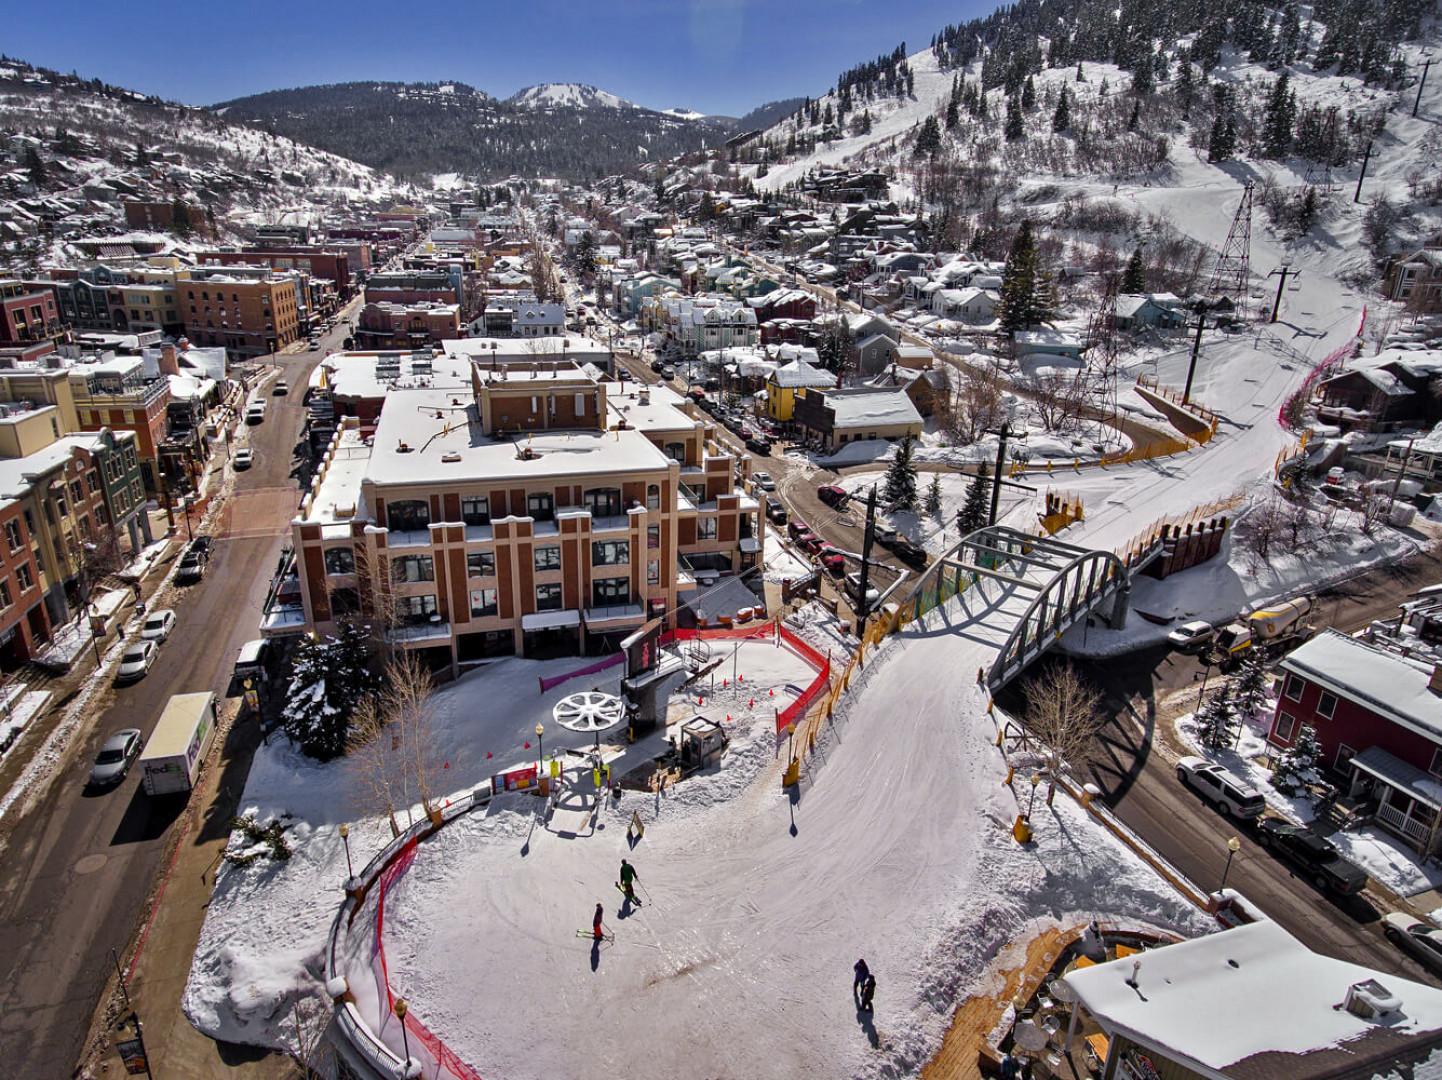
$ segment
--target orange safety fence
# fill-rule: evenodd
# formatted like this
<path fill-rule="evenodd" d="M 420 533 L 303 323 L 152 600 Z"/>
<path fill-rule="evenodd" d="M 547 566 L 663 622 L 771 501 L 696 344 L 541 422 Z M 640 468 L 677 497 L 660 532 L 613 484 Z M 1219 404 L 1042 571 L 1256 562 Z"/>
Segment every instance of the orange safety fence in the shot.
<path fill-rule="evenodd" d="M 1185 529 L 1189 526 L 1199 525 L 1221 513 L 1235 508 L 1243 502 L 1245 495 L 1238 493 L 1197 506 L 1183 514 L 1164 516 L 1154 520 L 1125 545 L 1115 552 L 1125 565 L 1130 566 L 1131 562 L 1142 555 L 1163 537 L 1164 532 L 1174 528 Z"/>

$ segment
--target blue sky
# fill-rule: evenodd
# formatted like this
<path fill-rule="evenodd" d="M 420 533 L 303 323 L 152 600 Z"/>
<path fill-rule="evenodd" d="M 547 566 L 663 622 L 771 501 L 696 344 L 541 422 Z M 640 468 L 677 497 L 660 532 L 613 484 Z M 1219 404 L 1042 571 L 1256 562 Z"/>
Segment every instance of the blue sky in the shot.
<path fill-rule="evenodd" d="M 25 17 L 8 20 L 1 50 L 24 60 L 193 104 L 207 104 L 269 89 L 369 79 L 412 81 L 460 80 L 502 97 L 534 82 L 589 82 L 653 108 L 681 107 L 737 115 L 766 100 L 824 92 L 840 71 L 905 41 L 909 52 L 925 47 L 935 30 L 996 6 L 986 0 L 462 0 L 447 4 L 310 0 L 199 0 L 120 5 L 84 0 L 48 0 Z"/>

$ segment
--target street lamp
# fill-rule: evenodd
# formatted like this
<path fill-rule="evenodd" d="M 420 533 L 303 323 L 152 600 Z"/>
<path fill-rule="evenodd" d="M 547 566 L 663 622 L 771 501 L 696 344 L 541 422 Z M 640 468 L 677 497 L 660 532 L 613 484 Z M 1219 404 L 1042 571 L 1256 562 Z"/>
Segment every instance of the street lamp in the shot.
<path fill-rule="evenodd" d="M 1241 846 L 1239 839 L 1235 836 L 1226 840 L 1226 846 L 1228 854 L 1227 859 L 1219 888 L 1219 892 L 1225 890 L 1226 883 L 1233 857 L 1237 854 Z"/>
<path fill-rule="evenodd" d="M 535 726 L 534 730 L 538 743 L 538 755 L 540 763 L 544 764 L 543 734 L 544 730 L 542 722 L 537 722 Z"/>
<path fill-rule="evenodd" d="M 1033 810 L 1038 787 L 1041 781 L 1041 774 L 1038 772 L 1032 774 L 1030 778 L 1031 794 L 1027 815 L 1028 821 Z"/>
<path fill-rule="evenodd" d="M 348 874 L 348 880 L 354 878 L 354 874 L 348 842 L 348 837 L 350 829 L 348 823 L 341 823 L 338 830 L 344 844 L 347 862 Z"/>
<path fill-rule="evenodd" d="M 393 1009 L 394 1013 L 400 1021 L 403 1038 L 403 1044 L 405 1056 L 405 1069 L 408 1075 L 411 1058 L 408 1047 L 408 1036 L 404 1022 L 409 1006 L 403 997 L 398 999 L 394 1002 Z"/>

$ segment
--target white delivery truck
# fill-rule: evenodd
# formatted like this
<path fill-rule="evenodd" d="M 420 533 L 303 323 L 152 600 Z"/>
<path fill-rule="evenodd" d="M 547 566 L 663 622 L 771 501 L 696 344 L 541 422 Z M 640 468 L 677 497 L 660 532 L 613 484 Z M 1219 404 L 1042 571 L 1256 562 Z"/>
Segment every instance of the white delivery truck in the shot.
<path fill-rule="evenodd" d="M 163 712 L 139 761 L 144 792 L 152 796 L 190 792 L 213 740 L 217 723 L 215 695 L 209 691 L 172 696 Z"/>

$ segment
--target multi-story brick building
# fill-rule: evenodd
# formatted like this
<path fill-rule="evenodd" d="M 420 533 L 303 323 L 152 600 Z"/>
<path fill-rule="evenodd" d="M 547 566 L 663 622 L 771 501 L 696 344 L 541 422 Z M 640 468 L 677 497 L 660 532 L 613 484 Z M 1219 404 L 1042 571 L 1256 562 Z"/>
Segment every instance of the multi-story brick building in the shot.
<path fill-rule="evenodd" d="M 300 597 L 288 612 L 269 610 L 265 629 L 329 631 L 346 614 L 365 609 L 402 646 L 426 650 L 428 661 L 447 666 L 501 654 L 545 655 L 607 651 L 649 617 L 674 625 L 679 606 L 700 583 L 756 567 L 765 523 L 757 501 L 735 488 L 736 457 L 722 448 L 676 394 L 658 387 L 620 394 L 572 364 L 538 363 L 526 370 L 473 367 L 471 386 L 394 386 L 388 391 L 374 436 L 367 440 L 357 419 L 344 419 L 292 526 Z"/>
<path fill-rule="evenodd" d="M 463 335 L 459 304 L 421 301 L 407 304 L 383 302 L 368 302 L 361 310 L 355 330 L 356 344 L 363 349 L 385 349 L 418 348 L 443 341 L 460 339 Z"/>
<path fill-rule="evenodd" d="M 66 334 L 54 293 L 47 288 L 11 279 L 0 279 L 0 346 L 21 346 L 63 340 Z"/>
<path fill-rule="evenodd" d="M 350 253 L 328 245 L 316 246 L 281 244 L 246 246 L 242 251 L 208 251 L 199 254 L 201 263 L 227 266 L 263 264 L 280 271 L 296 270 L 315 278 L 332 281 L 339 296 L 349 297 L 357 285 L 352 274 Z"/>
<path fill-rule="evenodd" d="M 274 271 L 267 267 L 198 267 L 180 274 L 176 286 L 187 336 L 192 343 L 204 346 L 222 346 L 232 355 L 243 357 L 274 353 L 295 341 L 301 334 L 301 312 L 305 302 L 305 277 L 296 271 Z"/>
<path fill-rule="evenodd" d="M 107 429 L 131 432 L 135 435 L 143 481 L 149 491 L 160 490 L 159 450 L 166 438 L 171 397 L 169 380 L 163 376 L 146 376 L 142 357 L 118 357 L 97 363 L 73 365 L 68 372 L 70 389 L 77 420 L 76 429 L 83 432 Z"/>
<path fill-rule="evenodd" d="M 24 500 L 8 497 L 0 500 L 0 671 L 12 671 L 33 657 L 38 647 L 50 639 L 51 627 L 44 605 L 44 584 L 37 553 L 37 544 L 30 525 Z"/>

